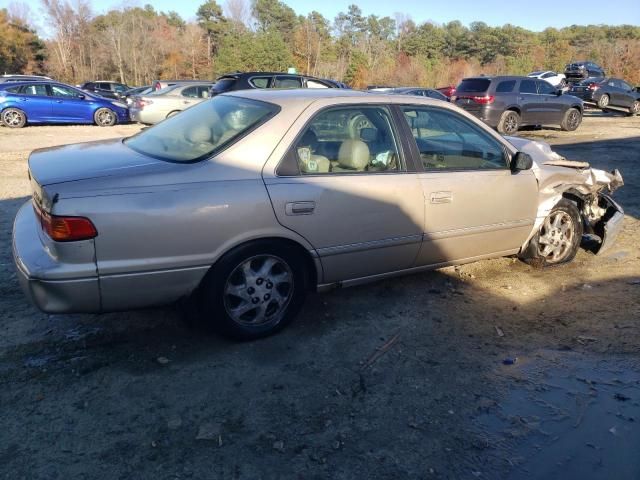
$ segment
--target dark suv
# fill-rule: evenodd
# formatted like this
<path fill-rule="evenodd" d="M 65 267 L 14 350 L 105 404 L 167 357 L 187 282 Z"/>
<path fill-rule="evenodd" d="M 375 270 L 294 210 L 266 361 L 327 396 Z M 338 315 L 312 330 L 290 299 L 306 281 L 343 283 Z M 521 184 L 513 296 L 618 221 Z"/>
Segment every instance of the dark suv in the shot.
<path fill-rule="evenodd" d="M 343 83 L 327 79 L 321 79 L 309 76 L 294 74 L 271 72 L 237 72 L 220 76 L 216 81 L 211 90 L 211 96 L 234 90 L 240 90 L 258 88 L 350 88 Z"/>
<path fill-rule="evenodd" d="M 83 90 L 99 95 L 103 97 L 115 99 L 119 99 L 122 94 L 131 88 L 131 87 L 121 83 L 110 81 L 94 81 L 92 82 L 86 82 L 79 87 Z"/>
<path fill-rule="evenodd" d="M 605 72 L 603 68 L 593 62 L 585 61 L 580 61 L 578 62 L 573 62 L 566 65 L 564 73 L 568 82 L 574 82 L 583 80 L 590 77 L 598 77 L 600 78 L 605 77 Z"/>
<path fill-rule="evenodd" d="M 494 77 L 476 77 L 463 79 L 456 89 L 454 97 L 456 105 L 466 110 L 503 134 L 515 134 L 521 125 L 559 125 L 563 130 L 570 131 L 576 130 L 582 121 L 583 105 L 582 99 L 569 95 L 563 95 L 562 90 L 555 88 L 544 80 L 515 76 L 498 76 Z"/>

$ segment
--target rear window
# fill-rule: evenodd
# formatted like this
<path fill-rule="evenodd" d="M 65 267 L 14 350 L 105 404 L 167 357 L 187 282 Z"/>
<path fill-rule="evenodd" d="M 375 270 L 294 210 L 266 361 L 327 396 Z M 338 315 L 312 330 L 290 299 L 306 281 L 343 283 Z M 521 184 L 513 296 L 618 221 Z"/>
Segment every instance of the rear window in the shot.
<path fill-rule="evenodd" d="M 496 93 L 507 93 L 512 92 L 515 86 L 515 80 L 511 80 L 509 81 L 503 81 L 498 84 L 496 88 Z"/>
<path fill-rule="evenodd" d="M 236 78 L 224 78 L 217 81 L 212 87 L 213 92 L 217 94 L 223 93 L 230 90 L 236 82 Z"/>
<path fill-rule="evenodd" d="M 489 87 L 491 80 L 489 79 L 464 79 L 456 89 L 456 93 L 477 92 L 485 92 Z"/>
<path fill-rule="evenodd" d="M 591 84 L 598 83 L 603 83 L 605 82 L 601 79 L 603 78 L 598 78 L 590 77 L 579 82 L 579 85 L 583 86 L 587 86 Z"/>
<path fill-rule="evenodd" d="M 277 106 L 263 102 L 233 96 L 216 96 L 211 101 L 203 102 L 142 132 L 124 141 L 128 147 L 140 153 L 171 162 L 190 162 L 209 157 L 265 121 L 280 110 Z"/>

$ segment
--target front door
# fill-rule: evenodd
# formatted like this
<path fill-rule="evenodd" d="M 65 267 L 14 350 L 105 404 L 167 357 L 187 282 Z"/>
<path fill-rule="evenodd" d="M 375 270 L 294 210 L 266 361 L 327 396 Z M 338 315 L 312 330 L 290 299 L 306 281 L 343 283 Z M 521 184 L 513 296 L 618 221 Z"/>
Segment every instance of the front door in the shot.
<path fill-rule="evenodd" d="M 314 248 L 321 260 L 325 283 L 354 279 L 405 269 L 413 265 L 421 245 L 424 207 L 422 188 L 417 173 L 407 168 L 398 137 L 393 128 L 389 109 L 385 106 L 366 105 L 333 107 L 322 111 L 309 121 L 282 161 L 293 167 L 283 173 L 280 167 L 276 178 L 265 179 L 277 218 L 281 224 L 303 236 Z"/>
<path fill-rule="evenodd" d="M 538 96 L 537 91 L 536 81 L 532 79 L 527 79 L 525 80 L 521 80 L 519 87 L 519 94 L 518 98 L 521 109 L 521 120 L 522 124 L 534 125 L 540 123 L 541 118 L 540 111 L 543 108 L 542 99 Z"/>
<path fill-rule="evenodd" d="M 533 171 L 510 172 L 506 148 L 500 141 L 466 118 L 448 109 L 419 106 L 402 106 L 402 111 L 415 140 L 423 171 L 419 176 L 423 188 L 425 207 L 424 241 L 417 261 L 417 265 L 437 265 L 469 260 L 485 256 L 514 253 L 525 241 L 533 226 L 537 210 L 538 188 Z"/>
<path fill-rule="evenodd" d="M 537 80 L 538 91 L 538 95 L 542 101 L 542 106 L 539 112 L 541 124 L 560 124 L 565 110 L 567 107 L 566 103 L 562 102 L 561 96 L 557 95 L 557 89 L 545 80 Z"/>
<path fill-rule="evenodd" d="M 92 114 L 92 106 L 95 102 L 90 97 L 86 97 L 80 92 L 74 89 L 61 85 L 50 85 L 52 100 L 52 115 L 56 121 L 67 122 L 82 122 L 93 121 Z"/>

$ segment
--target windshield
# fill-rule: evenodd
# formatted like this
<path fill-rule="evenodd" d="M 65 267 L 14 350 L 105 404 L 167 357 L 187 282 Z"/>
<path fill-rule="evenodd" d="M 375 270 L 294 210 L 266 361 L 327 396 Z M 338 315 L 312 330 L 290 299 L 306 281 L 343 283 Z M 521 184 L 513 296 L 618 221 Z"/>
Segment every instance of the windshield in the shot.
<path fill-rule="evenodd" d="M 164 160 L 176 162 L 190 162 L 210 156 L 253 128 L 265 121 L 279 110 L 277 106 L 263 102 L 230 96 L 216 96 L 215 98 L 201 103 L 161 122 L 155 126 L 145 130 L 124 141 L 127 146 L 140 153 Z"/>

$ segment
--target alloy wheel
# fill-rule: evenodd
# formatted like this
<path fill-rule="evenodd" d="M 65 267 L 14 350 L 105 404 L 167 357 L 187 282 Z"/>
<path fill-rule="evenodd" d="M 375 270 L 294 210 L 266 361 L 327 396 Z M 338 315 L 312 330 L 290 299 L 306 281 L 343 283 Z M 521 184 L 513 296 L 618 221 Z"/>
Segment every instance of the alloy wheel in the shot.
<path fill-rule="evenodd" d="M 106 109 L 99 111 L 97 116 L 98 122 L 101 126 L 107 126 L 112 124 L 114 120 L 114 114 L 110 110 Z"/>
<path fill-rule="evenodd" d="M 580 120 L 580 115 L 578 111 L 574 110 L 569 113 L 568 122 L 567 122 L 570 129 L 570 130 L 574 130 L 579 126 Z"/>
<path fill-rule="evenodd" d="M 563 260 L 571 251 L 573 243 L 575 239 L 575 228 L 574 221 L 568 213 L 562 210 L 558 210 L 550 214 L 545 220 L 541 229 L 538 241 L 539 254 L 551 263 L 557 263 Z"/>
<path fill-rule="evenodd" d="M 505 133 L 509 134 L 517 132 L 518 122 L 517 118 L 515 114 L 509 114 L 505 120 L 504 127 Z"/>
<path fill-rule="evenodd" d="M 631 109 L 631 113 L 635 115 L 636 114 L 640 113 L 640 100 L 636 100 L 632 105 Z"/>
<path fill-rule="evenodd" d="M 10 127 L 15 127 L 20 125 L 23 121 L 23 115 L 19 112 L 15 110 L 10 110 L 5 112 L 3 116 L 3 120 L 6 125 Z"/>
<path fill-rule="evenodd" d="M 280 258 L 272 255 L 258 255 L 248 259 L 236 267 L 226 281 L 223 294 L 225 311 L 238 324 L 248 326 L 257 326 L 271 323 L 277 324 L 285 312 L 294 292 L 294 275 L 288 264 Z"/>
<path fill-rule="evenodd" d="M 599 103 L 598 101 L 600 107 L 603 108 L 609 105 L 609 96 L 607 95 L 603 95 L 599 101 Z"/>

